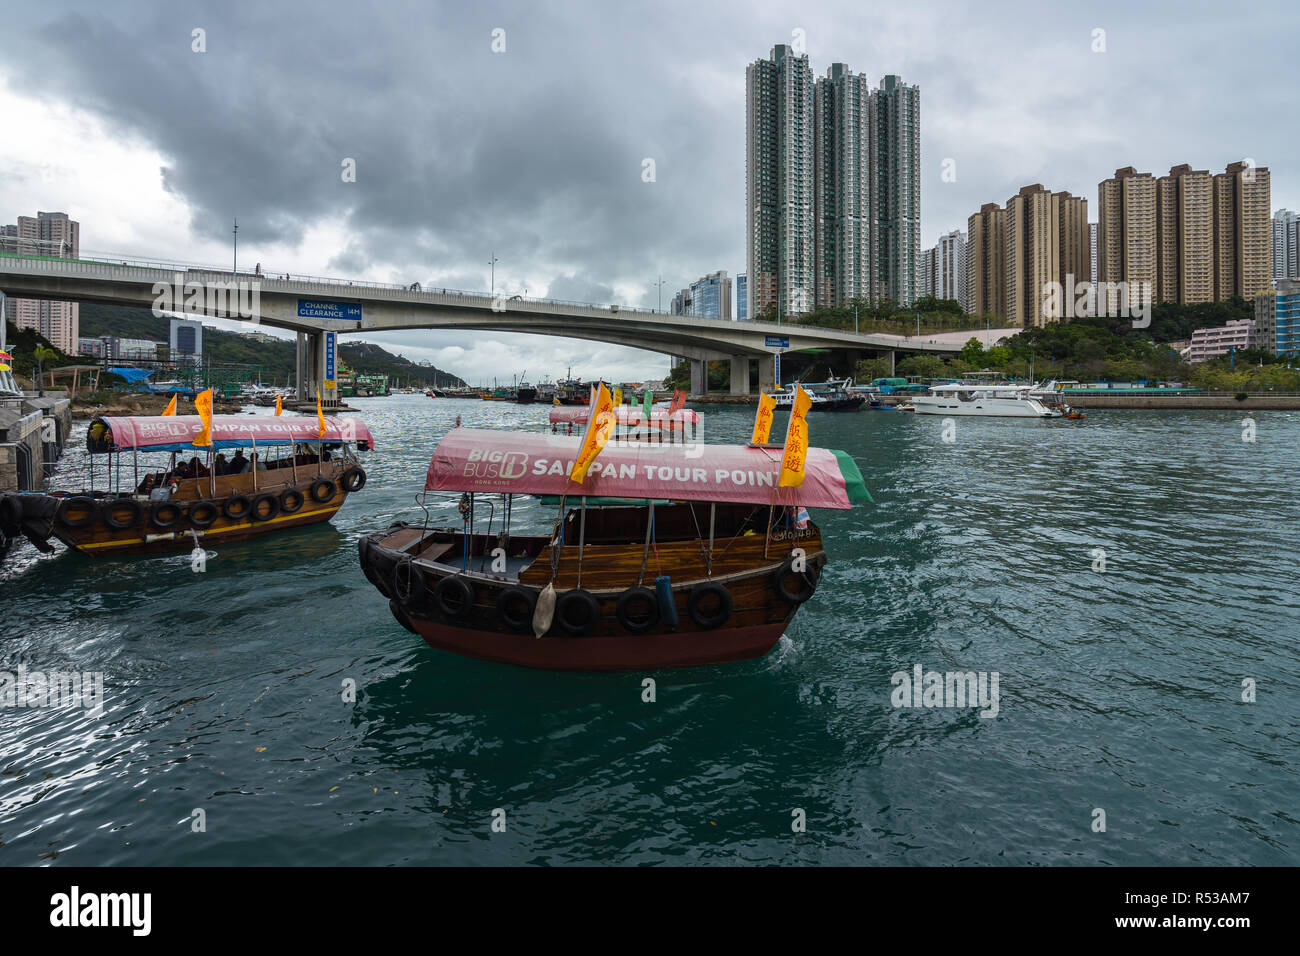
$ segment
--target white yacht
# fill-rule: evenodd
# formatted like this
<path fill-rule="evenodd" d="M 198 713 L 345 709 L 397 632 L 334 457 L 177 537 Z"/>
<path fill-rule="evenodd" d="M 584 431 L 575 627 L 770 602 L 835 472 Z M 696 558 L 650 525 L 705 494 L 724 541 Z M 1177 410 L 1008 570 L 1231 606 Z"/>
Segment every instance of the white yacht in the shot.
<path fill-rule="evenodd" d="M 933 386 L 926 393 L 912 396 L 912 404 L 916 413 L 949 416 L 971 416 L 1049 418 L 1062 417 L 1062 410 L 1049 407 L 1031 394 L 1036 389 L 1034 385 L 982 384 L 964 382 Z"/>

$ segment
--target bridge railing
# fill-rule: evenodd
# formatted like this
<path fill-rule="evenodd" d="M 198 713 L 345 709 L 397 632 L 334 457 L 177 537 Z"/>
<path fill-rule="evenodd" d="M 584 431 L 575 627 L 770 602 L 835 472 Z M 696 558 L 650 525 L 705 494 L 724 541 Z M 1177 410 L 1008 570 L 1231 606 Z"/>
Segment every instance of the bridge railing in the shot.
<path fill-rule="evenodd" d="M 0 253 L 0 257 L 22 260 L 29 263 L 44 262 L 52 263 L 48 271 L 58 271 L 79 263 L 116 268 L 139 268 L 191 275 L 202 275 L 230 279 L 243 279 L 323 286 L 337 290 L 352 288 L 375 289 L 427 296 L 450 295 L 492 302 L 499 297 L 503 300 L 571 307 L 587 308 L 619 314 L 623 312 L 664 315 L 671 314 L 663 311 L 616 304 L 604 304 L 518 295 L 504 295 L 415 284 L 390 283 L 366 280 L 351 280 L 264 269 L 250 272 L 246 270 L 233 271 L 206 264 L 141 257 L 120 257 L 101 252 L 95 255 L 80 254 L 76 258 Z"/>

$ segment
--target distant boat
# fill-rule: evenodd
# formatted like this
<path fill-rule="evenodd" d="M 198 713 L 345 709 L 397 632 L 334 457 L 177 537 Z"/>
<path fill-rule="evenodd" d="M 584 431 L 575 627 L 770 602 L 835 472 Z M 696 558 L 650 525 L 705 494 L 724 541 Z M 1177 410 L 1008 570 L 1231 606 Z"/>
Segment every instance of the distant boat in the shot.
<path fill-rule="evenodd" d="M 857 411 L 867 399 L 866 394 L 855 394 L 850 391 L 852 379 L 847 378 L 842 380 L 832 380 L 819 383 L 793 383 L 779 390 L 769 393 L 776 401 L 776 409 L 790 409 L 793 404 L 796 384 L 803 388 L 808 394 L 812 402 L 811 411 Z"/>
<path fill-rule="evenodd" d="M 919 394 L 912 397 L 911 401 L 916 413 L 933 415 L 1030 418 L 1054 418 L 1063 416 L 1062 409 L 1048 407 L 1031 394 L 1035 387 L 1031 385 L 1004 385 L 961 383 L 931 386 L 927 394 Z"/>

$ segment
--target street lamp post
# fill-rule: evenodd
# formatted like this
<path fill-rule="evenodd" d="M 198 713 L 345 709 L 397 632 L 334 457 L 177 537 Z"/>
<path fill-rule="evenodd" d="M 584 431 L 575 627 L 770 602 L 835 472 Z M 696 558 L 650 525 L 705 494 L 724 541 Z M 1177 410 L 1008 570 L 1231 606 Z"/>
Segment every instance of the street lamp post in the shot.
<path fill-rule="evenodd" d="M 495 295 L 495 281 L 494 277 L 495 269 L 495 264 L 499 261 L 493 251 L 492 258 L 488 261 L 491 268 L 491 294 Z"/>
<path fill-rule="evenodd" d="M 237 220 L 235 218 L 232 233 L 232 275 L 237 273 L 237 237 L 238 225 Z"/>
<path fill-rule="evenodd" d="M 662 312 L 662 286 L 665 281 L 660 274 L 656 283 L 658 295 L 658 301 L 657 312 Z"/>

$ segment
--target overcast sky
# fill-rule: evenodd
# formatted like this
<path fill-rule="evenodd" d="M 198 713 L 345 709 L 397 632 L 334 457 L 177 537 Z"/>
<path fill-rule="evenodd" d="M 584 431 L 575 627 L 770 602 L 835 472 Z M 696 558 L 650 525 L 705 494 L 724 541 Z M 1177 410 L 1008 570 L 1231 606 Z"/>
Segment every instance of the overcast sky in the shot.
<path fill-rule="evenodd" d="M 1272 170 L 1272 208 L 1300 208 L 1293 164 L 1300 138 L 1295 109 L 1300 4 L 1092 3 L 1053 13 L 1042 3 L 677 3 L 226 2 L 7 0 L 0 8 L 0 221 L 60 209 L 81 221 L 81 250 L 215 264 L 231 261 L 231 219 L 239 218 L 239 259 L 280 271 L 487 291 L 493 253 L 499 290 L 652 307 L 682 286 L 707 272 L 744 270 L 744 76 L 746 64 L 802 31 L 816 76 L 838 61 L 876 81 L 889 72 L 921 87 L 923 247 L 979 208 L 1034 182 L 1087 197 L 1094 221 L 1098 182 L 1123 165 L 1161 174 L 1180 162 L 1215 171 L 1245 156 Z M 474 383 L 527 370 L 533 380 L 565 373 L 629 380 L 663 375 L 668 361 L 653 353 L 568 339 L 424 331 L 368 336 L 414 359 L 428 359 Z M 342 182 L 343 160 L 356 160 L 356 182 Z M 192 52 L 194 29 L 205 30 L 206 53 Z M 641 178 L 646 158 L 655 160 L 655 182 Z M 497 28 L 504 30 L 504 53 L 491 49 Z"/>

